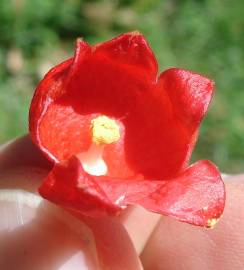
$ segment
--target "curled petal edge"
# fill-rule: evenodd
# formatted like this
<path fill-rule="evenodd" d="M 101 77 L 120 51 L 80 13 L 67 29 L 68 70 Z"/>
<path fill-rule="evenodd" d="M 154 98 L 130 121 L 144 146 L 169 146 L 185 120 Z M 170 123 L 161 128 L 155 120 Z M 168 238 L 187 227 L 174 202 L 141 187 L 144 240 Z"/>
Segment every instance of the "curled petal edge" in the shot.
<path fill-rule="evenodd" d="M 174 106 L 175 115 L 181 120 L 183 124 L 189 128 L 194 130 L 198 127 L 207 111 L 209 105 L 213 96 L 214 90 L 214 82 L 206 77 L 188 70 L 176 68 L 171 68 L 161 73 L 158 82 L 158 86 L 161 91 L 166 92 L 169 98 Z"/>
<path fill-rule="evenodd" d="M 128 180 L 114 179 L 104 176 L 93 176 L 88 174 L 84 171 L 78 158 L 73 157 L 64 165 L 57 164 L 41 186 L 39 190 L 43 197 L 57 204 L 88 216 L 97 217 L 106 214 L 113 215 L 117 214 L 128 205 L 140 205 L 150 211 L 173 217 L 181 221 L 200 226 L 209 227 L 213 227 L 217 222 L 223 212 L 225 201 L 225 188 L 218 169 L 210 162 L 205 160 L 197 162 L 188 168 L 176 178 L 168 180 L 156 180 L 152 181 L 127 179 Z"/>
<path fill-rule="evenodd" d="M 114 62 L 119 65 L 127 66 L 128 69 L 138 69 L 139 73 L 142 72 L 144 77 L 155 82 L 157 77 L 158 67 L 157 61 L 149 45 L 143 35 L 137 31 L 122 34 L 110 40 L 92 47 L 92 51 L 94 55 L 99 56 L 103 56 L 110 59 Z"/>

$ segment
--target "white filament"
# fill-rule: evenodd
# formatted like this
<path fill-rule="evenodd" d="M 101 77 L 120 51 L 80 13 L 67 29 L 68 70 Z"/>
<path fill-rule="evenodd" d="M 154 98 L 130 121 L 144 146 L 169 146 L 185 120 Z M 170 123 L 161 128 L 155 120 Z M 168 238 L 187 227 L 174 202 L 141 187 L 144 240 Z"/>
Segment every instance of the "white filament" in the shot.
<path fill-rule="evenodd" d="M 96 143 L 92 143 L 92 144 L 88 150 L 88 151 L 83 153 L 79 155 L 79 159 L 81 160 L 84 170 L 88 173 L 92 175 L 97 176 L 105 175 L 107 172 L 107 166 L 105 162 L 102 157 L 104 146 L 95 144 Z"/>

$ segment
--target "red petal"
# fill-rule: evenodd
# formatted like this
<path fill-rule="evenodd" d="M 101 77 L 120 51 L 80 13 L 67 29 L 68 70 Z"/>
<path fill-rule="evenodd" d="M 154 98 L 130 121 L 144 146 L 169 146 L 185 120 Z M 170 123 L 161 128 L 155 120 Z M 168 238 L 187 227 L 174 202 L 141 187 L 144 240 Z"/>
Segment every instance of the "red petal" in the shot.
<path fill-rule="evenodd" d="M 210 226 L 211 222 L 219 218 L 223 212 L 225 200 L 225 192 L 224 185 L 218 170 L 213 164 L 208 161 L 200 161 L 191 166 L 179 176 L 174 179 L 166 181 L 150 181 L 114 179 L 104 176 L 96 177 L 85 173 L 79 160 L 73 156 L 66 165 L 56 165 L 39 190 L 42 196 L 53 202 L 62 206 L 89 216 L 95 217 L 105 214 L 103 213 L 115 214 L 128 205 L 140 205 L 151 211 L 174 217 L 182 221 L 202 226 Z"/>
<path fill-rule="evenodd" d="M 136 171 L 140 171 L 148 179 L 159 179 L 172 178 L 188 165 L 189 159 L 197 138 L 199 125 L 206 111 L 213 94 L 213 82 L 202 76 L 185 70 L 175 69 L 170 69 L 162 73 L 154 91 L 147 93 L 135 104 L 130 116 L 127 120 L 127 124 L 126 131 L 128 139 L 126 142 L 128 152 L 127 158 L 132 167 Z"/>
<path fill-rule="evenodd" d="M 43 115 L 49 106 L 52 101 L 56 96 L 60 96 L 63 91 L 63 86 L 66 74 L 71 66 L 73 59 L 69 59 L 64 62 L 58 65 L 49 71 L 41 82 L 36 90 L 31 103 L 29 114 L 29 126 L 30 134 L 32 139 L 51 160 L 53 159 L 53 155 L 43 147 L 42 143 L 42 139 L 39 133 L 39 125 L 42 120 Z"/>
<path fill-rule="evenodd" d="M 90 120 L 100 114 L 103 114 L 119 120 L 125 131 L 120 141 L 105 147 L 104 158 L 108 166 L 108 176 L 129 178 L 134 174 L 141 174 L 147 179 L 161 179 L 172 178 L 187 166 L 197 136 L 198 126 L 210 100 L 212 92 L 212 81 L 187 71 L 172 69 L 162 74 L 156 85 L 155 79 L 157 66 L 153 55 L 144 38 L 139 34 L 132 33 L 122 35 L 112 40 L 91 48 L 85 42 L 78 40 L 74 59 L 69 61 L 67 65 L 54 68 L 44 79 L 38 87 L 32 102 L 30 114 L 30 130 L 34 140 L 44 152 L 55 161 L 63 161 L 88 149 L 91 143 L 90 132 Z"/>
<path fill-rule="evenodd" d="M 100 114 L 104 114 L 122 121 L 126 118 L 130 108 L 135 103 L 142 92 L 150 90 L 152 83 L 144 78 L 150 76 L 150 80 L 154 75 L 154 82 L 156 79 L 157 65 L 154 57 L 144 38 L 140 34 L 126 34 L 91 49 L 87 44 L 82 41 L 78 40 L 75 56 L 72 63 L 65 69 L 57 82 L 56 79 L 60 72 L 60 66 L 55 67 L 52 72 L 47 75 L 37 88 L 35 96 L 33 99 L 30 114 L 30 130 L 34 140 L 44 152 L 55 161 L 63 161 L 68 159 L 73 155 L 86 151 L 89 147 L 91 141 L 90 134 L 90 120 Z M 124 144 L 123 138 L 121 138 L 120 143 L 107 146 L 104 152 L 104 158 L 108 165 L 109 174 L 114 176 L 127 177 L 134 174 L 125 161 Z M 58 90 L 59 95 L 49 98 L 53 88 Z M 113 53 L 117 45 L 117 53 Z"/>
<path fill-rule="evenodd" d="M 130 33 L 123 34 L 111 40 L 97 45 L 93 47 L 93 51 L 96 56 L 107 58 L 115 64 L 121 66 L 123 66 L 127 69 L 133 72 L 138 71 L 138 75 L 142 77 L 143 80 L 148 80 L 156 81 L 157 71 L 158 67 L 157 62 L 153 53 L 144 37 L 138 32 L 132 32 Z"/>
<path fill-rule="evenodd" d="M 105 179 L 101 178 L 96 180 L 104 191 L 109 199 L 119 206 L 124 206 L 130 204 L 138 204 L 151 211 L 159 213 L 173 217 L 185 222 L 193 224 L 207 227 L 211 226 L 211 221 L 213 222 L 220 217 L 223 212 L 225 200 L 225 192 L 224 185 L 219 172 L 215 166 L 208 161 L 199 161 L 190 167 L 178 177 L 168 181 L 131 181 Z"/>
<path fill-rule="evenodd" d="M 127 161 L 134 170 L 143 174 L 146 179 L 164 179 L 171 178 L 178 174 L 180 170 L 182 170 L 186 164 L 186 158 L 192 137 L 192 135 L 186 127 L 185 128 L 176 116 L 172 112 L 173 103 L 171 104 L 167 95 L 158 95 L 157 91 L 140 97 L 132 109 L 130 114 L 125 120 L 126 135 L 125 142 L 126 153 Z"/>
<path fill-rule="evenodd" d="M 78 141 L 77 137 L 71 135 L 75 129 L 76 131 L 76 136 L 80 126 L 80 119 L 79 115 L 73 113 L 72 108 L 68 107 L 59 111 L 60 107 L 55 106 L 54 102 L 64 95 L 66 91 L 66 86 L 73 71 L 73 64 L 78 56 L 79 56 L 80 61 L 82 53 L 83 55 L 91 48 L 84 42 L 78 39 L 75 60 L 71 58 L 51 69 L 40 83 L 37 88 L 31 104 L 29 118 L 29 128 L 32 139 L 51 160 L 56 161 L 59 159 L 60 151 L 64 156 L 67 149 L 67 144 L 70 145 L 70 139 L 74 139 L 72 145 L 72 149 L 79 147 L 88 148 L 86 134 L 81 136 L 82 142 Z M 61 132 L 65 129 L 71 132 Z M 68 120 L 72 119 L 72 121 Z"/>
<path fill-rule="evenodd" d="M 39 189 L 40 194 L 45 198 L 68 209 L 81 213 L 88 216 L 94 217 L 98 217 L 104 215 L 105 213 L 109 214 L 113 214 L 120 210 L 120 207 L 110 202 L 103 190 L 99 186 L 90 175 L 86 174 L 83 169 L 81 165 L 80 160 L 73 156 L 69 161 L 63 164 L 56 164 L 53 169 L 48 176 L 44 181 L 42 185 Z"/>
<path fill-rule="evenodd" d="M 160 75 L 159 82 L 159 86 L 162 91 L 166 91 L 173 105 L 173 111 L 182 122 L 189 128 L 195 130 L 199 125 L 207 110 L 209 104 L 213 95 L 214 82 L 207 78 L 193 72 L 182 69 L 173 68 L 167 70 Z"/>

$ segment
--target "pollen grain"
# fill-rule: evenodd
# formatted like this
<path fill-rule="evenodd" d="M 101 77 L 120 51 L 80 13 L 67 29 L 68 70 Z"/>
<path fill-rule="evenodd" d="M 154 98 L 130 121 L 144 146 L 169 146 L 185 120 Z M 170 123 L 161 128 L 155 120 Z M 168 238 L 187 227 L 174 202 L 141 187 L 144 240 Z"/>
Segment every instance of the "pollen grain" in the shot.
<path fill-rule="evenodd" d="M 114 142 L 117 142 L 120 138 L 120 133 L 119 126 L 116 122 L 116 121 L 106 116 L 101 115 L 103 116 L 99 116 L 91 121 L 91 132 L 92 140 L 95 144 L 99 145 L 103 145 L 110 144 Z"/>

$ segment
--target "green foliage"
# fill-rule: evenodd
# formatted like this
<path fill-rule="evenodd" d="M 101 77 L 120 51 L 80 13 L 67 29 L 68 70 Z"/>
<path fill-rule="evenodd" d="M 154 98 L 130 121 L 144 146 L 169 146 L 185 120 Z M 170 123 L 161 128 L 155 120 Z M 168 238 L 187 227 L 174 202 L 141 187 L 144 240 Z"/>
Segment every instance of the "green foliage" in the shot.
<path fill-rule="evenodd" d="M 243 119 L 244 111 L 243 101 L 244 97 L 244 34 L 243 1 L 219 0 L 125 0 L 121 1 L 105 0 L 95 1 L 83 0 L 0 0 L 0 143 L 27 131 L 28 106 L 35 86 L 47 69 L 68 57 L 72 54 L 75 39 L 79 36 L 84 37 L 88 42 L 95 43 L 112 37 L 122 32 L 136 30 L 141 31 L 148 39 L 160 63 L 160 70 L 173 66 L 184 67 L 207 75 L 216 81 L 216 95 L 207 118 L 202 127 L 194 159 L 211 159 L 218 164 L 223 171 L 243 171 L 242 165 L 244 160 L 244 123 Z"/>

